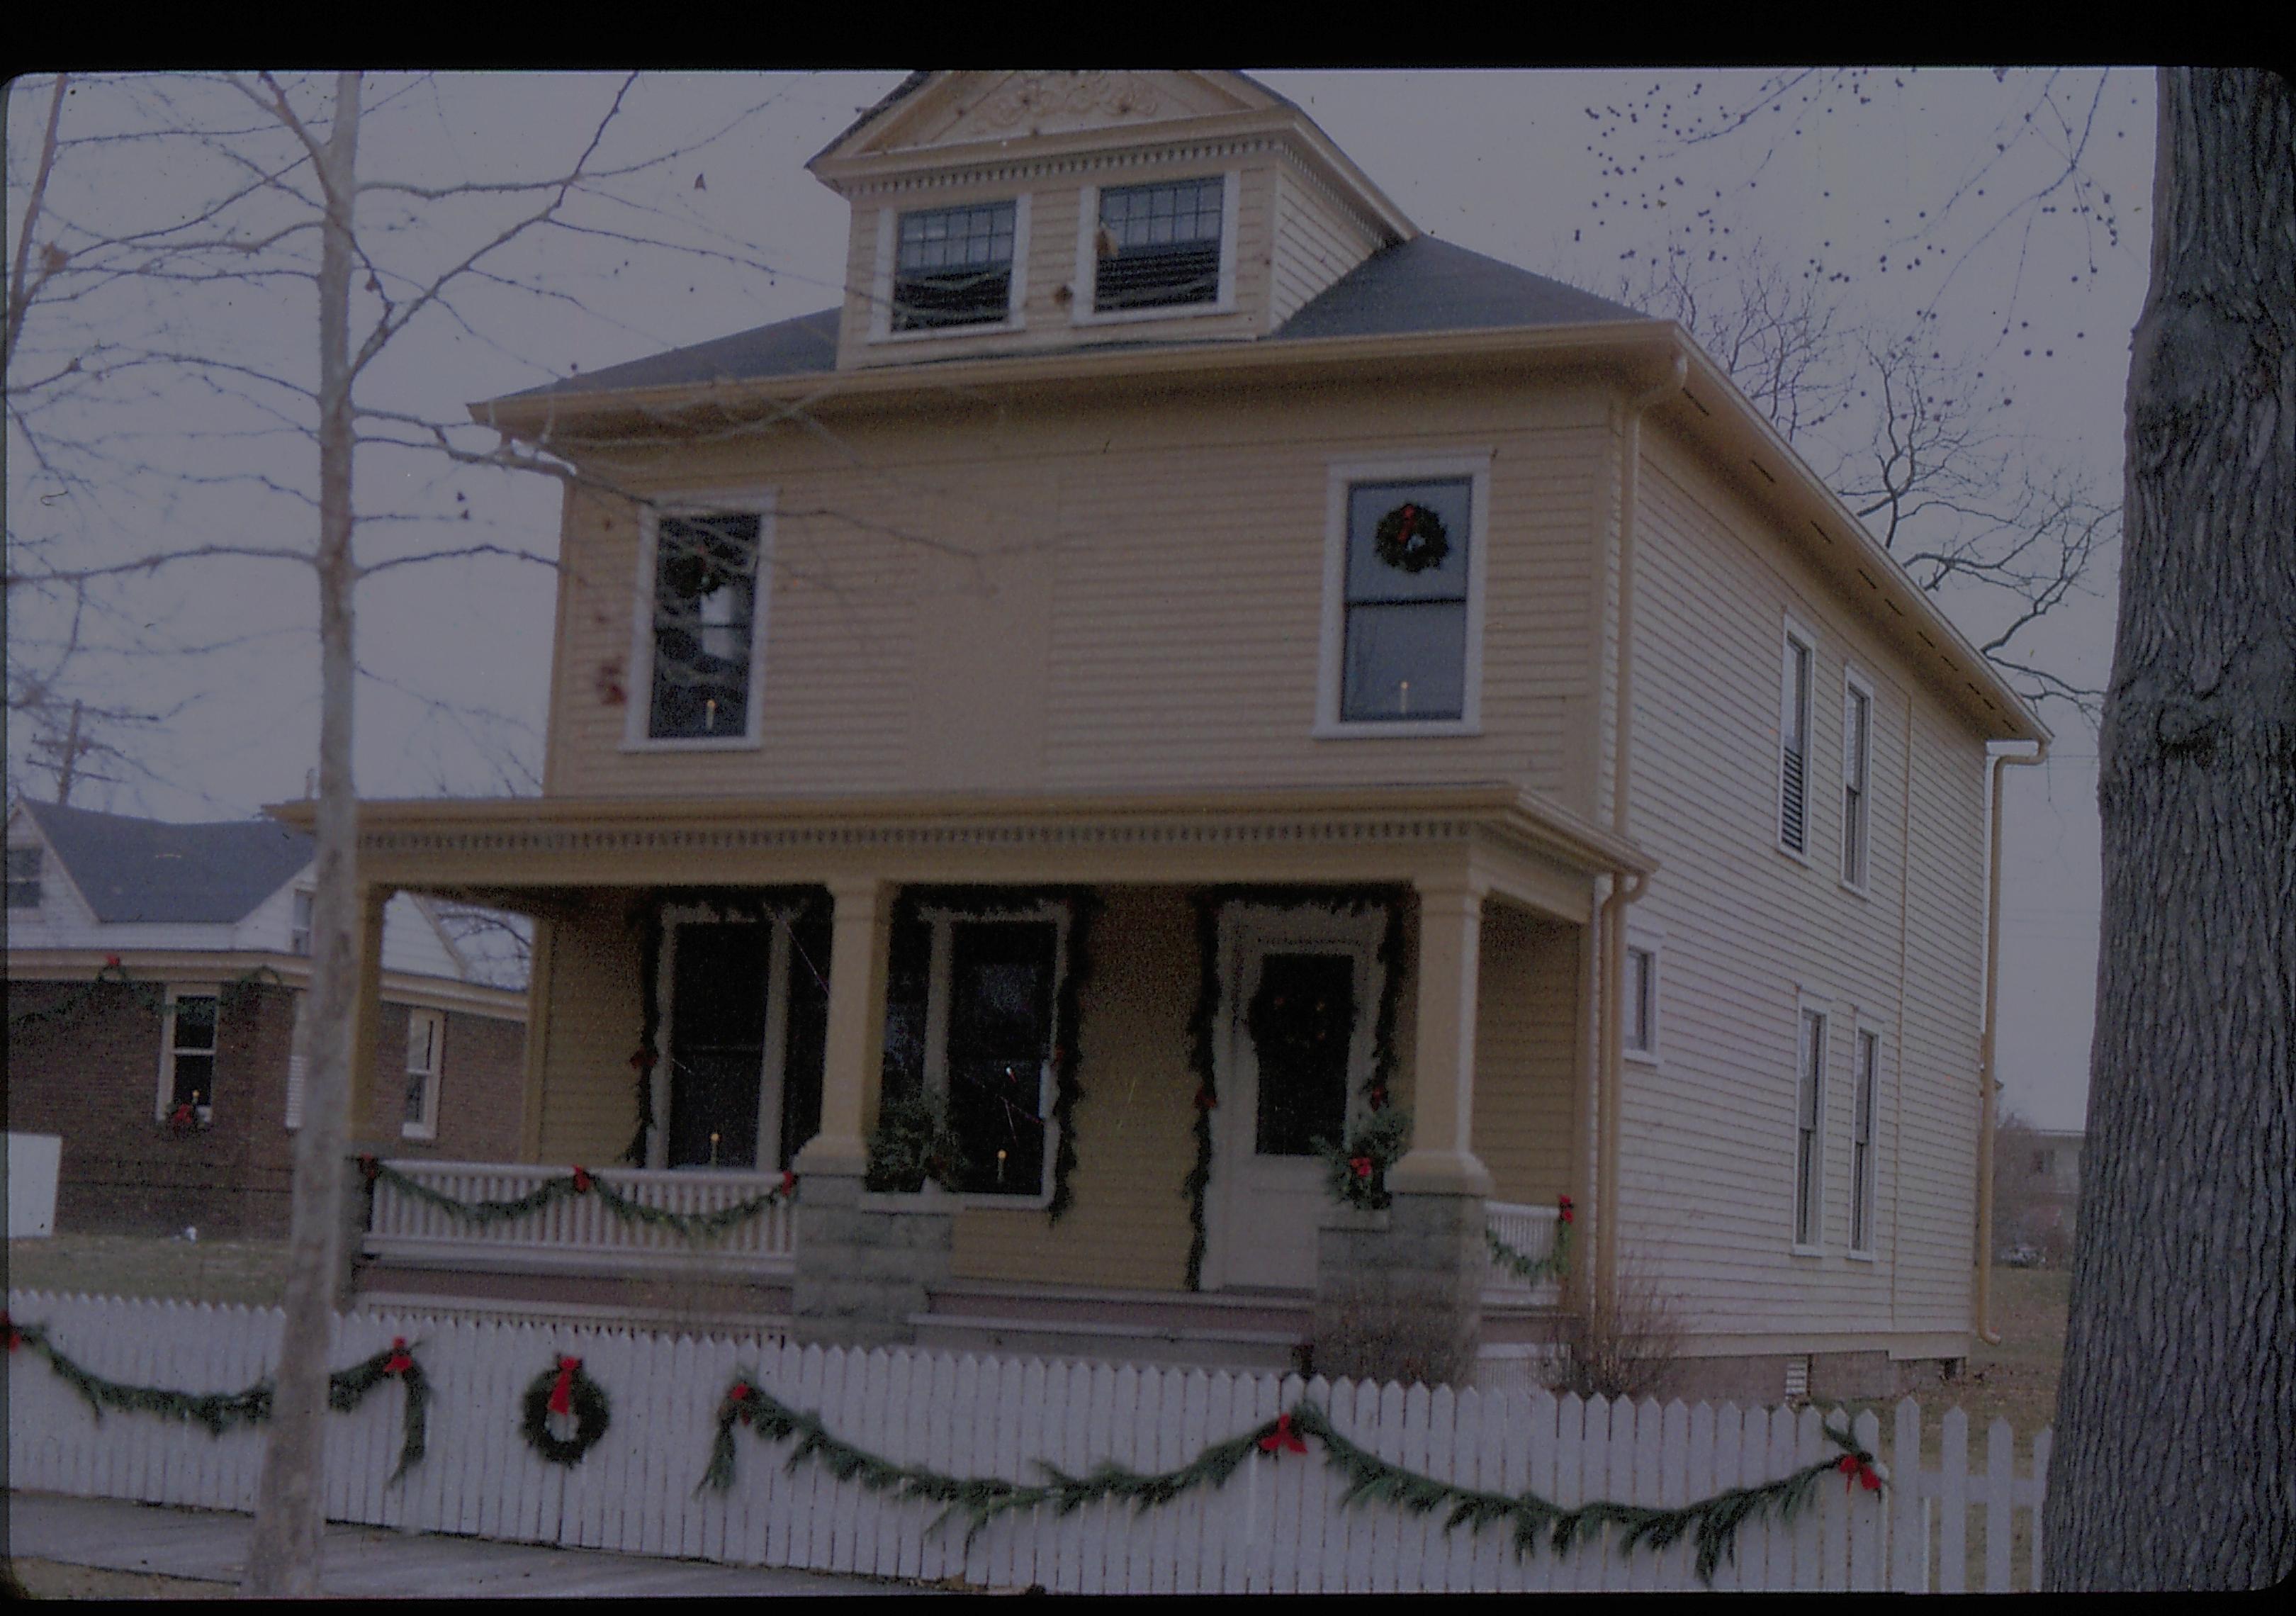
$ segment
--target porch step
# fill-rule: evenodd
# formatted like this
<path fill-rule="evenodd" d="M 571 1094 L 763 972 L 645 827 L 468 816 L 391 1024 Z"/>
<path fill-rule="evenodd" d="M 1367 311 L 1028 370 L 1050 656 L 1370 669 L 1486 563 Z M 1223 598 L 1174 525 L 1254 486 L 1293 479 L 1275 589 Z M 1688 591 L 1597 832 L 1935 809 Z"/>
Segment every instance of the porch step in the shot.
<path fill-rule="evenodd" d="M 1298 1363 L 1303 1337 L 1288 1331 L 1204 1328 L 1149 1330 L 1136 1324 L 1087 1320 L 1031 1320 L 987 1315 L 972 1316 L 935 1311 L 910 1315 L 919 1348 L 952 1352 L 996 1353 L 1009 1357 L 1229 1370 L 1288 1370 Z"/>

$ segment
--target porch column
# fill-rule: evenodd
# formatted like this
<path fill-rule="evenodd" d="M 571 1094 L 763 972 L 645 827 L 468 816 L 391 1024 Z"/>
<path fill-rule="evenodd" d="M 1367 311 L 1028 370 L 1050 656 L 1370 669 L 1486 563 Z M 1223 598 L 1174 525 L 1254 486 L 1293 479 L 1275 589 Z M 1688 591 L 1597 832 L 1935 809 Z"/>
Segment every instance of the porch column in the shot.
<path fill-rule="evenodd" d="M 820 1131 L 800 1152 L 794 1167 L 802 1177 L 817 1174 L 859 1177 L 866 1170 L 869 1135 L 874 1125 L 881 1082 L 891 907 L 894 890 L 891 883 L 874 878 L 832 880 L 832 930 Z"/>
<path fill-rule="evenodd" d="M 1414 882 L 1418 903 L 1417 1014 L 1412 1147 L 1387 1176 L 1393 1192 L 1488 1196 L 1493 1187 L 1490 1175 L 1471 1149 L 1471 1131 L 1482 904 L 1487 889 L 1479 882 Z"/>

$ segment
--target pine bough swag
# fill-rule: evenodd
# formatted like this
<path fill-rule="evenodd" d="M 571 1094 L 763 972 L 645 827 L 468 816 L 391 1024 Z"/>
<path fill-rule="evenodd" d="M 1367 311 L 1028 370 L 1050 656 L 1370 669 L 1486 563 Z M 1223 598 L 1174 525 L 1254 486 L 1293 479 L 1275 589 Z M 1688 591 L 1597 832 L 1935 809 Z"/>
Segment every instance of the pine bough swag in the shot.
<path fill-rule="evenodd" d="M 578 1164 L 565 1177 L 548 1180 L 515 1200 L 469 1202 L 447 1195 L 366 1154 L 356 1159 L 361 1174 L 368 1184 L 388 1183 L 401 1193 L 472 1223 L 484 1225 L 510 1221 L 534 1214 L 557 1201 L 593 1194 L 625 1222 L 665 1227 L 687 1239 L 718 1237 L 789 1198 L 795 1191 L 795 1174 L 784 1173 L 779 1184 L 758 1195 L 707 1213 L 677 1213 L 636 1202 Z"/>
<path fill-rule="evenodd" d="M 709 1463 L 695 1491 L 730 1489 L 736 1477 L 735 1425 L 749 1425 L 762 1440 L 798 1440 L 784 1465 L 791 1472 L 808 1461 L 819 1462 L 837 1479 L 900 1502 L 924 1501 L 945 1506 L 932 1530 L 960 1513 L 969 1518 L 968 1548 L 980 1530 L 1004 1513 L 1047 1505 L 1062 1515 L 1103 1500 L 1152 1508 L 1201 1488 L 1222 1486 L 1254 1451 L 1305 1453 L 1304 1438 L 1316 1440 L 1347 1481 L 1339 1502 L 1347 1506 L 1379 1501 L 1421 1516 L 1445 1509 L 1444 1530 L 1509 1525 L 1516 1554 L 1533 1558 L 1543 1544 L 1558 1555 L 1617 1525 L 1619 1552 L 1664 1549 L 1686 1538 L 1694 1542 L 1696 1574 L 1707 1583 L 1726 1558 L 1734 1563 L 1734 1538 L 1742 1526 L 1772 1511 L 1791 1522 L 1824 1476 L 1840 1472 L 1849 1486 L 1879 1491 L 1884 1479 L 1873 1456 L 1840 1427 L 1824 1428 L 1839 1454 L 1760 1486 L 1731 1489 L 1679 1507 L 1639 1506 L 1600 1500 L 1567 1509 L 1529 1494 L 1510 1495 L 1463 1487 L 1402 1468 L 1361 1448 L 1334 1429 L 1320 1407 L 1305 1399 L 1250 1431 L 1206 1447 L 1188 1465 L 1148 1475 L 1107 1462 L 1085 1477 L 1071 1476 L 1039 1460 L 1046 1481 L 1030 1485 L 994 1477 L 958 1477 L 887 1461 L 830 1433 L 817 1415 L 791 1408 L 743 1374 L 722 1398 Z"/>
<path fill-rule="evenodd" d="M 99 1423 L 107 1408 L 197 1423 L 218 1438 L 234 1426 L 259 1424 L 269 1421 L 275 1390 L 268 1378 L 236 1393 L 191 1393 L 162 1387 L 126 1385 L 94 1374 L 57 1349 L 43 1326 L 12 1323 L 0 1313 L 0 1331 L 4 1331 L 9 1351 L 27 1344 L 38 1352 L 90 1407 Z M 428 1382 L 411 1346 L 401 1337 L 390 1347 L 329 1376 L 328 1405 L 336 1413 L 354 1412 L 378 1386 L 393 1378 L 404 1382 L 406 1395 L 399 1459 L 389 1480 L 394 1485 L 424 1456 L 427 1446 Z"/>

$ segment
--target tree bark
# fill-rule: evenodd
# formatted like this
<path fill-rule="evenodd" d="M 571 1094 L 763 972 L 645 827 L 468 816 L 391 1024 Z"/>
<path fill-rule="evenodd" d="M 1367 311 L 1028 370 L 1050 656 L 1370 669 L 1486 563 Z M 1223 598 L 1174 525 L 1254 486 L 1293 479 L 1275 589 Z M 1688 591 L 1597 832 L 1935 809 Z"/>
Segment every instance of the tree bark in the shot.
<path fill-rule="evenodd" d="M 2287 81 L 2263 72 L 2173 70 L 2161 73 L 2152 290 L 2135 332 L 2128 407 L 2127 522 L 2115 659 L 2101 738 L 2103 919 L 2080 1226 L 2046 1516 L 2046 1586 L 2057 1589 L 2241 1588 L 2269 1586 L 2296 1570 L 2296 100 Z"/>
<path fill-rule="evenodd" d="M 245 1589 L 256 1596 L 316 1597 L 319 1594 L 324 1515 L 324 1445 L 332 1321 L 343 1259 L 342 1202 L 356 983 L 354 931 L 360 914 L 355 862 L 357 807 L 351 766 L 355 685 L 353 504 L 354 418 L 348 325 L 361 77 L 348 71 L 339 77 L 332 126 L 318 167 L 326 207 L 318 278 L 320 527 L 317 562 L 322 659 L 322 720 L 316 839 L 310 1070 L 295 1153 L 284 1325 Z"/>

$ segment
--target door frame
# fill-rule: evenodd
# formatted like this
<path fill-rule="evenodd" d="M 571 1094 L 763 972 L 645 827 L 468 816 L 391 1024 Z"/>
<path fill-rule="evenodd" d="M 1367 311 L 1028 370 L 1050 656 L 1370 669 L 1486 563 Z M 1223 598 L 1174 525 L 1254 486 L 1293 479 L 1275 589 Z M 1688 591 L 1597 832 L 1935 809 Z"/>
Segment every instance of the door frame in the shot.
<path fill-rule="evenodd" d="M 788 1034 L 789 979 L 794 944 L 792 923 L 804 911 L 803 904 L 772 904 L 758 912 L 735 912 L 706 903 L 663 904 L 660 916 L 661 941 L 656 970 L 655 999 L 660 1009 L 654 1048 L 660 1080 L 652 1085 L 646 1167 L 666 1170 L 673 1087 L 677 1079 L 671 1054 L 676 1006 L 674 989 L 677 933 L 685 925 L 758 923 L 771 927 L 765 988 L 767 993 L 753 1170 L 763 1175 L 778 1158 Z"/>
<path fill-rule="evenodd" d="M 1373 1073 L 1377 1010 L 1383 990 L 1377 953 L 1388 919 L 1383 906 L 1369 906 L 1352 915 L 1310 902 L 1300 906 L 1242 902 L 1222 906 L 1218 923 L 1219 1000 L 1214 1042 L 1217 1103 L 1210 1114 L 1212 1138 L 1211 1173 L 1206 1194 L 1206 1251 L 1201 1274 L 1203 1290 L 1234 1286 L 1234 1226 L 1250 1215 L 1246 1202 L 1252 1192 L 1244 1174 L 1257 1153 L 1257 1068 L 1250 1095 L 1242 1091 L 1248 979 L 1258 961 L 1269 953 L 1298 952 L 1346 955 L 1355 963 L 1356 1018 L 1349 1053 L 1347 1127 L 1352 1131 L 1365 1114 L 1364 1085 Z M 1297 1158 L 1321 1171 L 1320 1161 Z"/>

